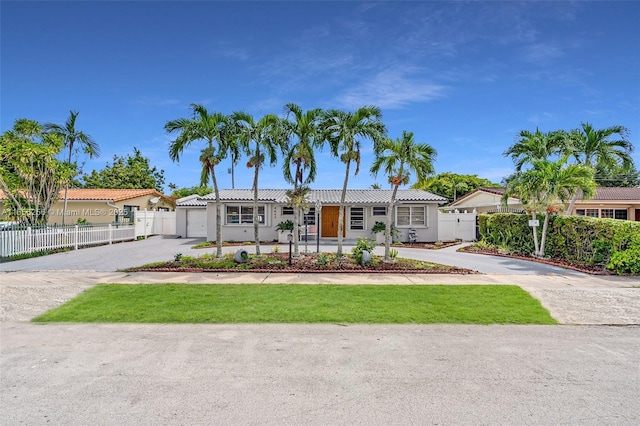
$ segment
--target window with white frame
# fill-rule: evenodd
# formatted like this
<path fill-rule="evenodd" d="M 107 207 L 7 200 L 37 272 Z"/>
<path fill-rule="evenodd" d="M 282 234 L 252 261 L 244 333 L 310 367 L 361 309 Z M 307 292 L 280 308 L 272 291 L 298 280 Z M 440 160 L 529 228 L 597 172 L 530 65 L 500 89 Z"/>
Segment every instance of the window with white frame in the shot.
<path fill-rule="evenodd" d="M 622 220 L 628 220 L 628 213 L 626 209 L 576 209 L 576 215 L 581 216 L 585 216 L 597 218 L 612 218 Z"/>
<path fill-rule="evenodd" d="M 396 222 L 397 226 L 426 226 L 426 210 L 425 206 L 398 206 L 396 209 Z"/>
<path fill-rule="evenodd" d="M 600 213 L 600 217 L 603 218 L 613 218 L 614 214 L 614 210 L 612 209 L 601 209 Z"/>
<path fill-rule="evenodd" d="M 593 217 L 598 218 L 599 216 L 599 210 L 597 209 L 586 209 L 586 213 L 585 215 L 589 217 Z"/>
<path fill-rule="evenodd" d="M 226 208 L 226 224 L 253 224 L 254 209 L 253 206 L 249 206 L 228 205 Z M 259 224 L 265 224 L 265 206 L 258 206 L 258 210 Z"/>
<path fill-rule="evenodd" d="M 387 212 L 387 207 L 385 206 L 374 206 L 372 209 L 372 215 L 375 216 L 386 216 Z"/>
<path fill-rule="evenodd" d="M 364 213 L 364 207 L 350 207 L 350 230 L 365 230 Z"/>
<path fill-rule="evenodd" d="M 614 217 L 615 219 L 626 220 L 628 219 L 628 211 L 625 209 L 616 209 L 614 213 Z"/>
<path fill-rule="evenodd" d="M 315 207 L 310 207 L 309 211 L 305 214 L 304 213 L 302 221 L 303 220 L 302 224 L 312 225 L 316 225 Z"/>
<path fill-rule="evenodd" d="M 282 216 L 289 216 L 294 214 L 294 210 L 293 207 L 283 206 L 282 209 Z"/>

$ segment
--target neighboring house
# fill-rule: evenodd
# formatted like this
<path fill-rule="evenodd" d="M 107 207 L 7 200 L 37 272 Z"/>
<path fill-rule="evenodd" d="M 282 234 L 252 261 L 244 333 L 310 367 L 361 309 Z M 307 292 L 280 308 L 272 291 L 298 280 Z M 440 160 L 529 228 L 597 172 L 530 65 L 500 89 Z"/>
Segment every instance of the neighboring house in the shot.
<path fill-rule="evenodd" d="M 598 187 L 593 197 L 584 201 L 580 190 L 572 215 L 578 215 L 603 218 L 611 218 L 635 221 L 640 221 L 640 188 L 602 187 Z M 491 188 L 481 187 L 450 204 L 446 209 L 451 210 L 456 209 L 460 211 L 466 210 L 470 211 L 475 210 L 480 213 L 507 212 L 521 211 L 525 209 L 517 198 L 510 197 L 506 209 L 501 203 L 504 188 Z M 566 203 L 565 210 L 570 205 Z"/>
<path fill-rule="evenodd" d="M 509 197 L 506 207 L 502 204 L 502 198 L 506 188 L 494 187 L 479 187 L 479 188 L 459 198 L 443 209 L 450 210 L 466 211 L 470 212 L 475 211 L 479 213 L 512 212 L 519 212 L 523 211 L 523 206 L 519 199 L 514 197 Z"/>
<path fill-rule="evenodd" d="M 640 221 L 640 188 L 608 187 L 598 187 L 593 198 L 586 200 L 582 200 L 582 192 L 579 192 L 577 201 L 574 210 L 571 214 L 585 216 L 605 218 L 610 218 L 635 221 Z"/>
<path fill-rule="evenodd" d="M 408 230 L 415 229 L 418 241 L 438 241 L 438 206 L 448 200 L 443 197 L 421 190 L 398 190 L 394 214 L 394 222 L 399 232 L 399 241 L 408 241 Z M 386 222 L 386 214 L 392 191 L 368 189 L 364 190 L 347 190 L 344 223 L 344 237 L 348 239 L 365 238 L 376 238 L 370 231 L 376 221 Z M 224 241 L 252 241 L 254 233 L 253 228 L 253 190 L 247 189 L 220 190 L 222 221 L 222 236 Z M 177 234 L 186 237 L 205 237 L 210 241 L 216 240 L 216 216 L 215 193 L 203 197 L 191 196 L 180 199 L 176 205 L 176 218 Z M 300 222 L 301 226 L 305 221 L 321 238 L 336 239 L 337 235 L 339 208 L 341 190 L 311 190 L 308 196 L 309 209 Z M 261 189 L 259 193 L 259 202 L 258 211 L 260 223 L 259 233 L 261 241 L 272 241 L 278 239 L 277 225 L 282 221 L 293 220 L 294 216 L 293 208 L 287 205 L 286 189 Z"/>
<path fill-rule="evenodd" d="M 165 211 L 172 211 L 175 207 L 175 201 L 171 198 L 162 194 L 154 189 L 97 189 L 69 188 L 68 193 L 68 199 L 65 224 L 74 224 L 81 220 L 85 220 L 89 223 L 103 223 L 126 222 L 130 221 L 132 210 Z M 59 200 L 54 204 L 49 213 L 48 225 L 61 224 L 64 207 L 64 189 L 59 194 Z M 4 193 L 0 193 L 0 202 L 4 201 L 5 197 Z M 2 217 L 2 208 L 0 203 L 0 217 Z"/>

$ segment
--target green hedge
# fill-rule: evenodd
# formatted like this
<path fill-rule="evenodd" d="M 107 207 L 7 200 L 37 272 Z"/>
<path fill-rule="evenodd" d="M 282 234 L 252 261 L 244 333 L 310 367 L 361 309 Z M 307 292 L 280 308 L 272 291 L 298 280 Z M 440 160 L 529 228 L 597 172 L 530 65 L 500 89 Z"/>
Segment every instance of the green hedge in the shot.
<path fill-rule="evenodd" d="M 544 256 L 551 258 L 571 260 L 610 269 L 618 273 L 640 273 L 640 222 L 610 219 L 600 219 L 578 216 L 565 216 L 553 215 L 550 219 Z M 488 215 L 484 214 L 479 216 L 479 229 L 482 241 L 490 245 L 495 246 L 514 254 L 532 255 L 535 251 L 531 229 L 528 225 L 531 215 L 501 213 Z M 538 215 L 541 225 L 544 219 L 543 215 Z M 537 228 L 541 239 L 542 226 Z"/>

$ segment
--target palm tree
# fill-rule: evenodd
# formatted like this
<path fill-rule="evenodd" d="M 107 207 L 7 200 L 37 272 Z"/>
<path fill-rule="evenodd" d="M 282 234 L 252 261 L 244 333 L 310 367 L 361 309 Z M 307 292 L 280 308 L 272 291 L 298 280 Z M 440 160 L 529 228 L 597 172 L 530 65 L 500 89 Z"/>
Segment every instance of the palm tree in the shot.
<path fill-rule="evenodd" d="M 193 111 L 193 118 L 182 118 L 166 122 L 164 127 L 167 133 L 179 132 L 177 138 L 171 142 L 169 149 L 169 156 L 174 161 L 179 161 L 180 154 L 194 141 L 203 140 L 206 144 L 202 150 L 199 159 L 202 164 L 201 181 L 201 186 L 206 186 L 210 175 L 212 180 L 216 202 L 216 257 L 222 257 L 222 238 L 221 234 L 222 222 L 222 216 L 219 189 L 215 172 L 215 168 L 227 155 L 230 149 L 230 145 L 234 143 L 230 131 L 229 121 L 228 117 L 220 113 L 209 113 L 204 106 L 196 104 L 189 105 Z"/>
<path fill-rule="evenodd" d="M 282 148 L 279 130 L 280 119 L 275 115 L 271 114 L 266 115 L 256 122 L 252 116 L 244 112 L 235 112 L 230 116 L 236 127 L 236 131 L 240 139 L 240 146 L 249 157 L 247 167 L 254 167 L 254 176 L 252 188 L 254 192 L 253 213 L 254 236 L 256 247 L 256 254 L 260 255 L 259 221 L 258 206 L 258 186 L 259 172 L 266 159 L 271 166 L 276 165 L 278 148 Z"/>
<path fill-rule="evenodd" d="M 403 131 L 402 137 L 395 140 L 387 139 L 382 143 L 380 152 L 377 156 L 371 168 L 371 172 L 374 176 L 383 168 L 393 188 L 391 199 L 387 211 L 385 235 L 385 261 L 390 261 L 391 231 L 393 210 L 399 185 L 408 185 L 411 173 L 415 173 L 418 181 L 422 181 L 428 175 L 434 173 L 433 163 L 437 154 L 433 147 L 425 143 L 415 143 L 412 132 Z"/>
<path fill-rule="evenodd" d="M 544 160 L 556 155 L 566 152 L 568 145 L 568 134 L 564 131 L 540 132 L 537 127 L 534 133 L 524 130 L 519 133 L 518 138 L 515 143 L 504 152 L 503 156 L 511 157 L 516 166 L 516 171 L 522 170 L 525 165 L 537 160 Z"/>
<path fill-rule="evenodd" d="M 283 138 L 288 140 L 282 167 L 285 180 L 294 186 L 292 194 L 300 194 L 299 188 L 307 185 L 314 181 L 316 176 L 316 165 L 314 151 L 314 147 L 319 145 L 321 137 L 318 127 L 318 122 L 322 114 L 322 109 L 313 109 L 305 112 L 296 104 L 290 103 L 285 106 L 286 119 L 282 123 Z M 299 256 L 298 240 L 299 236 L 299 219 L 300 209 L 294 206 L 294 255 Z M 288 119 L 292 116 L 293 120 Z"/>
<path fill-rule="evenodd" d="M 76 119 L 79 113 L 75 111 L 70 111 L 70 115 L 63 126 L 52 123 L 48 123 L 43 126 L 46 132 L 58 135 L 63 138 L 64 144 L 68 149 L 68 157 L 67 164 L 72 165 L 72 155 L 75 143 L 77 142 L 82 145 L 85 153 L 91 158 L 100 156 L 100 148 L 90 135 L 76 129 Z M 63 211 L 62 220 L 62 225 L 65 226 L 65 221 L 68 202 L 68 196 L 69 182 L 65 186 Z"/>
<path fill-rule="evenodd" d="M 379 152 L 379 147 L 386 134 L 386 128 L 381 121 L 382 113 L 379 107 L 373 106 L 364 106 L 353 112 L 346 112 L 338 110 L 330 110 L 325 113 L 321 124 L 321 128 L 325 139 L 329 142 L 333 155 L 339 158 L 345 165 L 345 173 L 339 209 L 338 224 L 338 242 L 337 255 L 341 257 L 344 226 L 344 216 L 345 202 L 351 163 L 355 163 L 355 176 L 359 173 L 361 154 L 361 142 L 358 138 L 372 139 L 374 152 Z"/>
<path fill-rule="evenodd" d="M 632 143 L 628 141 L 628 129 L 618 125 L 599 130 L 594 129 L 590 123 L 581 123 L 581 128 L 573 130 L 570 134 L 570 139 L 571 144 L 569 148 L 577 163 L 582 164 L 593 169 L 608 170 L 620 165 L 623 170 L 633 170 L 634 164 L 631 154 L 633 151 L 633 147 Z M 577 191 L 570 203 L 569 207 L 565 213 L 568 215 L 572 214 L 577 198 Z M 619 135 L 618 139 L 610 140 L 613 135 Z"/>
<path fill-rule="evenodd" d="M 513 195 L 517 196 L 531 212 L 533 221 L 537 218 L 538 213 L 544 213 L 544 220 L 540 244 L 538 246 L 537 226 L 532 226 L 535 252 L 535 257 L 544 257 L 546 236 L 551 212 L 555 211 L 559 200 L 564 205 L 580 188 L 586 197 L 590 197 L 595 190 L 595 184 L 593 178 L 593 169 L 580 164 L 567 164 L 568 154 L 556 161 L 548 160 L 533 160 L 531 169 L 524 171 L 517 172 L 507 180 L 507 187 L 503 199 Z"/>

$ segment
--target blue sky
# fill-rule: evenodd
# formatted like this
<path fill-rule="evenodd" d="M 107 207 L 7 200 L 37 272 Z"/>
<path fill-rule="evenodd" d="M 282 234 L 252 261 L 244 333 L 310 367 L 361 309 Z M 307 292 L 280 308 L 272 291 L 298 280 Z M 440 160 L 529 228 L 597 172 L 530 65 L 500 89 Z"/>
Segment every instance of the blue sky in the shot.
<path fill-rule="evenodd" d="M 201 103 L 210 110 L 228 114 L 241 109 L 258 117 L 268 113 L 282 114 L 284 104 L 294 102 L 306 110 L 315 107 L 354 110 L 369 103 L 381 107 L 390 137 L 396 138 L 405 130 L 414 132 L 416 141 L 429 143 L 437 150 L 436 171 L 474 174 L 498 182 L 513 170 L 511 161 L 501 156 L 520 130 L 570 130 L 586 120 L 598 128 L 619 124 L 627 127 L 637 148 L 632 157 L 640 165 L 640 2 L 307 2 L 22 2 L 2 1 L 1 8 L 1 132 L 10 128 L 18 117 L 63 124 L 72 109 L 80 112 L 76 126 L 92 136 L 101 145 L 102 157 L 85 163 L 85 171 L 103 168 L 114 154 L 125 155 L 136 147 L 165 173 L 166 180 L 181 187 L 199 184 L 198 142 L 175 164 L 167 156 L 170 139 L 163 128 L 166 121 L 190 115 L 189 104 Z M 327 155 L 318 153 L 318 176 L 312 188 L 340 188 L 344 177 L 343 165 Z M 367 172 L 374 158 L 365 146 L 360 176 L 350 178 L 350 188 L 368 188 L 374 182 L 387 183 L 382 176 L 375 179 Z M 279 166 L 262 170 L 261 188 L 286 188 Z M 242 161 L 236 170 L 235 188 L 250 188 L 252 175 Z M 218 170 L 221 188 L 232 187 L 227 163 Z"/>

